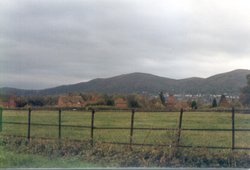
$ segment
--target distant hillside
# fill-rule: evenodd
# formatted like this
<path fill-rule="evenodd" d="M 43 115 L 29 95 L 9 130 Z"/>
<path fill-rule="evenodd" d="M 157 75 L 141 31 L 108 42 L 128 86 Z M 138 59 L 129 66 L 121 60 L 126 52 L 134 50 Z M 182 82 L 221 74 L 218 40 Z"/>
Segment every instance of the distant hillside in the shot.
<path fill-rule="evenodd" d="M 41 90 L 24 90 L 9 88 L 4 88 L 0 89 L 0 93 L 5 94 L 28 95 L 54 95 L 71 92 L 90 92 L 113 93 L 141 93 L 145 92 L 153 94 L 157 94 L 160 91 L 170 92 L 175 94 L 180 93 L 184 93 L 195 94 L 199 93 L 208 94 L 221 94 L 225 93 L 232 94 L 236 94 L 236 95 L 240 93 L 240 88 L 246 85 L 246 75 L 250 74 L 250 70 L 235 70 L 230 72 L 219 74 L 206 78 L 193 78 L 181 79 L 179 80 L 161 77 L 150 74 L 140 73 L 136 73 L 126 74 L 109 78 L 103 79 L 96 79 L 86 82 L 70 85 L 65 85 L 47 89 Z"/>

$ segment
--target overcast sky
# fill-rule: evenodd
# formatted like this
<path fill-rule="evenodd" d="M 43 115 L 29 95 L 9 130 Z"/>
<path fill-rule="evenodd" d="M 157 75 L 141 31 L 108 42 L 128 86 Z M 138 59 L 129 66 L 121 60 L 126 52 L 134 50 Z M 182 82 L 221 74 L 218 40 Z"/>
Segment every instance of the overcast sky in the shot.
<path fill-rule="evenodd" d="M 171 78 L 206 77 L 219 73 L 230 71 L 236 69 L 250 69 L 250 0 L 245 0 L 0 0 L 0 87 L 7 86 L 28 89 L 40 89 L 59 85 L 76 83 L 90 80 L 94 78 L 104 78 L 132 72 L 143 72 Z"/>

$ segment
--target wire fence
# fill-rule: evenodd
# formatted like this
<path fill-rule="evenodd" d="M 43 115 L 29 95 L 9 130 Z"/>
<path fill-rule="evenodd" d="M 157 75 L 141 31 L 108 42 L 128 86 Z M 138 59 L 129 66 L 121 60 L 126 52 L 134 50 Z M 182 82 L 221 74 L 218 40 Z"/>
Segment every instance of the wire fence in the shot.
<path fill-rule="evenodd" d="M 249 146 L 240 147 L 236 146 L 235 138 L 236 140 L 235 132 L 250 132 L 250 128 L 235 127 L 235 113 L 240 114 L 249 114 L 250 110 L 236 110 L 233 108 L 230 110 L 224 110 L 228 117 L 220 118 L 227 122 L 226 127 L 218 128 L 216 124 L 213 128 L 183 127 L 184 116 L 187 112 L 182 109 L 178 112 L 170 113 L 172 112 L 165 112 L 168 113 L 175 114 L 175 119 L 169 119 L 169 123 L 177 122 L 170 127 L 156 127 L 149 125 L 143 124 L 143 120 L 135 119 L 135 115 L 139 115 L 142 113 L 133 109 L 129 112 L 120 112 L 124 114 L 118 119 L 113 119 L 107 123 L 105 120 L 111 118 L 106 116 L 106 112 L 102 113 L 93 109 L 89 112 L 79 111 L 87 117 L 82 117 L 82 121 L 79 118 L 78 122 L 70 122 L 70 119 L 75 116 L 69 112 L 67 115 L 63 120 L 61 115 L 68 110 L 57 109 L 57 111 L 53 110 L 53 115 L 49 113 L 50 117 L 46 114 L 48 111 L 34 113 L 37 110 L 28 109 L 25 117 L 18 118 L 19 114 L 12 115 L 12 118 L 8 120 L 3 114 L 5 112 L 0 107 L 0 133 L 5 131 L 5 135 L 11 134 L 11 131 L 18 130 L 13 127 L 4 129 L 5 126 L 13 126 L 18 125 L 24 127 L 22 133 L 16 136 L 26 137 L 29 142 L 32 138 L 63 139 L 63 134 L 67 134 L 67 138 L 72 139 L 71 136 L 79 136 L 84 135 L 86 140 L 87 138 L 93 147 L 96 141 L 113 144 L 117 144 L 133 146 L 166 146 L 170 147 L 173 146 L 185 148 L 199 148 L 222 149 L 235 149 L 250 150 Z M 218 145 L 220 146 L 210 145 L 201 145 L 185 144 L 184 139 L 190 136 L 189 132 L 197 133 L 194 140 L 199 140 L 200 137 L 198 133 L 201 132 L 212 133 L 211 136 L 215 133 L 222 133 L 222 137 L 226 132 L 226 138 L 227 146 Z M 49 135 L 45 137 L 41 137 L 39 130 L 47 128 L 47 132 L 54 131 L 53 135 Z M 31 121 L 34 114 L 41 116 L 38 120 Z M 102 117 L 96 121 L 95 117 L 97 111 Z M 151 144 L 144 141 L 149 138 L 150 138 Z M 140 117 L 140 119 L 149 119 L 146 115 L 145 117 Z M 240 136 L 246 136 L 246 141 L 250 140 L 245 134 Z M 220 114 L 221 110 L 212 112 Z M 79 131 L 73 130 L 76 128 L 82 129 Z M 156 121 L 162 124 L 165 122 L 160 122 L 160 119 Z M 52 120 L 48 123 L 44 120 Z M 119 126 L 125 122 L 125 126 Z M 115 113 L 110 116 L 115 117 Z M 186 115 L 186 119 L 191 118 Z M 209 140 L 214 140 L 212 136 Z M 187 131 L 186 135 L 182 134 Z M 207 119 L 206 115 L 203 119 Z M 138 123 L 137 127 L 134 123 Z M 68 128 L 67 132 L 64 128 Z M 72 134 L 75 132 L 80 134 Z M 97 137 L 103 135 L 102 138 Z M 209 134 L 202 134 L 206 136 Z M 26 119 L 26 122 L 22 121 Z M 32 127 L 38 127 L 36 129 Z M 141 130 L 141 133 L 137 132 Z"/>

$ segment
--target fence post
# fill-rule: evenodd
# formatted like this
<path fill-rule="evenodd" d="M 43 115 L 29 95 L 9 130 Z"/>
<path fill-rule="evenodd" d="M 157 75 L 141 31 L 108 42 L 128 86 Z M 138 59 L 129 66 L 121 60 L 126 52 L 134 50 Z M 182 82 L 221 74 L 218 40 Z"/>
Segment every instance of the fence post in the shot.
<path fill-rule="evenodd" d="M 95 111 L 96 110 L 92 109 L 92 113 L 91 124 L 91 146 L 93 146 L 94 138 L 94 117 Z"/>
<path fill-rule="evenodd" d="M 232 108 L 232 150 L 234 150 L 235 146 L 235 110 L 233 106 Z"/>
<path fill-rule="evenodd" d="M 0 133 L 2 130 L 2 119 L 3 121 L 2 116 L 2 108 L 0 106 Z"/>
<path fill-rule="evenodd" d="M 132 109 L 131 120 L 130 134 L 130 148 L 132 145 L 133 140 L 133 136 L 134 122 L 134 117 L 135 111 L 136 110 Z"/>
<path fill-rule="evenodd" d="M 29 108 L 28 111 L 28 123 L 27 136 L 28 141 L 30 141 L 30 132 L 31 118 L 31 108 Z"/>
<path fill-rule="evenodd" d="M 58 138 L 61 139 L 61 113 L 62 111 L 60 107 L 59 112 L 59 113 L 58 117 L 59 115 L 58 119 L 59 117 L 58 121 L 59 125 L 58 123 Z"/>
<path fill-rule="evenodd" d="M 183 113 L 183 108 L 181 108 L 180 113 L 179 120 L 178 131 L 177 142 L 177 146 L 179 146 L 180 139 L 181 135 L 182 121 Z"/>

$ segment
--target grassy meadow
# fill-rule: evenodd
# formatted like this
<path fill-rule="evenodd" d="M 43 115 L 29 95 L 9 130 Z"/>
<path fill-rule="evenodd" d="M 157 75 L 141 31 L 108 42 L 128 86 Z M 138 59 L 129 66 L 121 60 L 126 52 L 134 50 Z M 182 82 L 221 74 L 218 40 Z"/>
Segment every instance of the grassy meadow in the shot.
<path fill-rule="evenodd" d="M 95 113 L 94 130 L 94 141 L 111 142 L 118 142 L 129 143 L 130 135 L 130 125 L 131 113 L 123 111 L 97 112 Z M 83 111 L 63 111 L 62 114 L 62 132 L 61 130 L 62 139 L 68 139 L 89 140 L 90 138 L 91 112 Z M 184 112 L 182 124 L 182 128 L 204 128 L 211 129 L 215 128 L 228 129 L 232 127 L 231 113 L 227 112 Z M 181 133 L 181 138 L 180 142 L 182 145 L 203 146 L 220 146 L 231 147 L 232 133 L 231 131 L 189 131 L 183 130 Z M 134 128 L 177 128 L 179 121 L 179 112 L 135 112 Z M 48 111 L 34 110 L 31 114 L 31 123 L 44 124 L 53 124 L 54 126 L 31 125 L 31 137 L 41 137 L 58 138 L 58 111 Z M 134 129 L 133 141 L 134 143 L 155 144 L 170 144 L 175 141 L 176 137 L 177 131 L 173 130 L 169 131 L 165 130 L 144 130 Z M 27 123 L 28 116 L 27 111 L 13 110 L 3 110 L 3 122 L 22 122 Z M 0 134 L 5 135 L 27 136 L 27 125 L 11 124 L 6 124 L 4 123 L 2 132 Z M 235 131 L 235 143 L 236 147 L 249 147 L 250 143 L 250 132 Z M 235 128 L 250 128 L 250 115 L 235 113 Z M 128 129 L 97 129 L 100 128 L 114 128 L 116 127 L 122 127 Z M 64 125 L 83 126 L 88 126 L 86 127 L 64 127 Z"/>
<path fill-rule="evenodd" d="M 67 158 L 63 158 L 44 156 L 32 154 L 17 153 L 12 151 L 10 151 L 1 146 L 0 147 L 0 168 L 57 168 L 59 167 L 66 168 L 93 167 L 97 167 L 99 166 L 95 164 L 82 161 L 81 159 L 77 157 Z"/>

